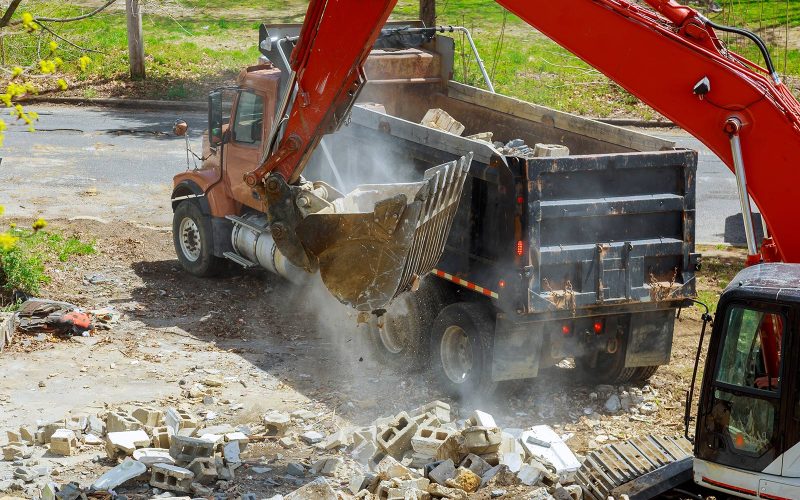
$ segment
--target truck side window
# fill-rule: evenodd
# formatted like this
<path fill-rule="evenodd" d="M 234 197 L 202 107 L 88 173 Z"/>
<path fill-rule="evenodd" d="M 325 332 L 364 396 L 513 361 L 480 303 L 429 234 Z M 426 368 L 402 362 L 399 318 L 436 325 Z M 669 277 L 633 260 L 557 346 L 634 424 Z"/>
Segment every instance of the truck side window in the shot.
<path fill-rule="evenodd" d="M 254 93 L 247 91 L 242 91 L 239 96 L 233 127 L 233 137 L 234 141 L 242 143 L 253 144 L 260 142 L 262 137 L 263 121 L 263 101 L 262 97 Z"/>

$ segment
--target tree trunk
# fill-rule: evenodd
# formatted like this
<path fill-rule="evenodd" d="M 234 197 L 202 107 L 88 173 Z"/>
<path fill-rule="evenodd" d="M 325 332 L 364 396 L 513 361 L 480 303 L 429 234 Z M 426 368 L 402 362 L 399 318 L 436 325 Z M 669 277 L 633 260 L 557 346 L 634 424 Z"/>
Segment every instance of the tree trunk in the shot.
<path fill-rule="evenodd" d="M 133 79 L 145 79 L 144 50 L 141 11 L 140 12 L 139 0 L 126 0 L 127 31 L 130 68 L 130 74 Z"/>
<path fill-rule="evenodd" d="M 422 20 L 426 27 L 436 26 L 436 21 L 435 0 L 419 0 L 420 10 L 420 19 Z"/>

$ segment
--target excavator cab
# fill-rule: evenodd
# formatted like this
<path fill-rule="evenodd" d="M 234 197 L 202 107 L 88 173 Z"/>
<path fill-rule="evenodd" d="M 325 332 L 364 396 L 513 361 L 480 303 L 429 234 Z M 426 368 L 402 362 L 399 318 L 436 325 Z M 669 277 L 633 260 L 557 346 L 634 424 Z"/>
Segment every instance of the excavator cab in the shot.
<path fill-rule="evenodd" d="M 784 264 L 762 264 L 746 268 L 740 272 L 721 296 L 707 357 L 696 428 L 694 476 L 697 484 L 728 493 L 767 498 L 800 498 L 800 371 L 792 356 L 785 356 L 798 350 L 797 328 L 800 311 L 800 273 L 795 266 Z"/>

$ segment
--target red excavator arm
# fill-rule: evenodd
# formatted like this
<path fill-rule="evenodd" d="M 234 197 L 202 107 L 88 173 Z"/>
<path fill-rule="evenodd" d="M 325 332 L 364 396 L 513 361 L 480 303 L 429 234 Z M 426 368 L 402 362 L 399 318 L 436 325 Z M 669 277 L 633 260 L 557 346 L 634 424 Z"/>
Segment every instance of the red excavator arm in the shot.
<path fill-rule="evenodd" d="M 764 48 L 768 70 L 727 50 L 715 35 L 719 27 L 694 10 L 670 0 L 645 0 L 657 12 L 620 0 L 496 0 L 500 4 L 597 69 L 702 141 L 736 173 L 742 190 L 743 213 L 750 214 L 747 191 L 761 210 L 771 237 L 758 251 L 747 223 L 751 259 L 800 263 L 800 232 L 796 231 L 791 201 L 800 195 L 800 169 L 795 168 L 800 150 L 800 106 L 775 73 Z M 284 254 L 293 262 L 310 270 L 316 269 L 321 246 L 317 241 L 315 250 L 298 235 L 304 216 L 295 206 L 295 199 L 309 190 L 298 187 L 301 172 L 322 136 L 335 130 L 342 123 L 365 81 L 362 66 L 397 0 L 312 0 L 291 62 L 293 94 L 288 92 L 280 117 L 292 105 L 287 119 L 276 122 L 274 136 L 283 131 L 280 140 L 265 152 L 263 165 L 245 176 L 246 182 L 264 194 L 275 239 Z M 345 230 L 339 220 L 336 232 Z"/>

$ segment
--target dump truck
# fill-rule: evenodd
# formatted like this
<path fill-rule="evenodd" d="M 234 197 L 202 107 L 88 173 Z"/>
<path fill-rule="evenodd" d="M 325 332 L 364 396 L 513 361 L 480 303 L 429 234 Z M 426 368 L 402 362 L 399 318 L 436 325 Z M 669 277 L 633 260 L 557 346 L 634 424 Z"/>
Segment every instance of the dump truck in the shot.
<path fill-rule="evenodd" d="M 371 342 L 382 361 L 396 367 L 428 366 L 445 391 L 457 396 L 492 392 L 499 382 L 537 377 L 539 371 L 570 357 L 590 382 L 626 383 L 645 380 L 670 359 L 676 311 L 695 296 L 695 275 L 701 259 L 694 249 L 696 153 L 659 138 L 558 111 L 454 81 L 455 42 L 444 26 L 431 36 L 399 36 L 388 24 L 364 66 L 367 82 L 338 132 L 325 136 L 303 173 L 340 203 L 371 199 L 372 183 L 391 183 L 412 200 L 423 176 L 429 198 L 418 197 L 421 224 L 416 231 L 442 249 L 407 258 L 431 261 L 432 271 L 422 276 L 409 272 L 404 287 L 388 305 L 364 310 Z M 307 282 L 308 272 L 280 252 L 264 201 L 264 193 L 246 183 L 247 174 L 258 168 L 280 119 L 280 104 L 293 89 L 289 57 L 300 27 L 293 24 L 261 27 L 259 46 L 264 57 L 259 64 L 242 70 L 234 87 L 215 90 L 209 94 L 209 127 L 204 139 L 203 165 L 175 175 L 172 195 L 174 243 L 179 262 L 188 273 L 208 277 L 232 262 L 246 268 L 262 268 L 298 283 Z M 371 242 L 352 241 L 351 264 Z M 380 205 L 374 207 L 375 225 L 383 224 Z M 337 269 L 340 281 L 347 281 L 347 269 Z"/>

